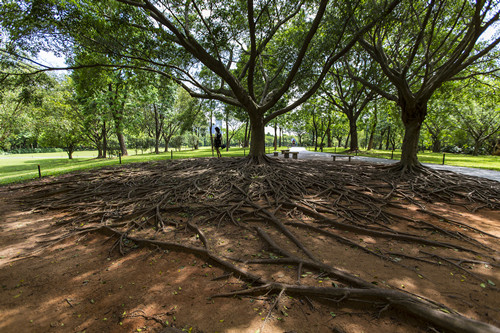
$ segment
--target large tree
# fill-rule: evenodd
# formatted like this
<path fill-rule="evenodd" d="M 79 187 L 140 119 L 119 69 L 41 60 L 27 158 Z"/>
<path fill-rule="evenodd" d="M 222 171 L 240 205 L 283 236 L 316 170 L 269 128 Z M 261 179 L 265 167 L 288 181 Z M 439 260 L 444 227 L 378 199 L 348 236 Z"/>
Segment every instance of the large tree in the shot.
<path fill-rule="evenodd" d="M 382 20 L 359 41 L 362 46 L 378 64 L 381 70 L 391 83 L 393 90 L 387 91 L 379 88 L 371 82 L 357 78 L 385 97 L 396 102 L 400 107 L 402 120 L 405 127 L 401 160 L 397 167 L 403 172 L 423 170 L 417 158 L 420 129 L 427 114 L 428 102 L 433 94 L 444 82 L 460 78 L 459 75 L 468 76 L 491 71 L 487 57 L 493 57 L 495 49 L 500 41 L 500 36 L 488 41 L 481 41 L 481 37 L 487 29 L 493 27 L 499 20 L 500 1 L 493 0 L 467 1 L 430 0 L 432 1 L 411 1 L 403 2 L 396 11 Z"/>
<path fill-rule="evenodd" d="M 265 153 L 264 126 L 276 117 L 293 109 L 308 99 L 318 88 L 329 68 L 355 44 L 358 38 L 398 4 L 401 0 L 395 0 L 389 4 L 375 1 L 348 2 L 323 0 L 318 3 L 306 1 L 293 2 L 289 1 L 262 2 L 244 1 L 167 1 L 139 0 L 93 1 L 76 0 L 64 2 L 9 1 L 3 12 L 6 19 L 4 25 L 20 46 L 32 46 L 29 42 L 42 33 L 45 41 L 63 36 L 73 43 L 110 56 L 115 66 L 140 68 L 170 75 L 194 97 L 217 100 L 243 108 L 249 115 L 252 137 L 250 155 L 260 161 Z M 295 95 L 290 104 L 278 109 L 272 109 L 291 90 Z M 364 23 L 352 34 L 347 28 L 355 17 Z M 96 64 L 75 64 L 74 68 Z"/>

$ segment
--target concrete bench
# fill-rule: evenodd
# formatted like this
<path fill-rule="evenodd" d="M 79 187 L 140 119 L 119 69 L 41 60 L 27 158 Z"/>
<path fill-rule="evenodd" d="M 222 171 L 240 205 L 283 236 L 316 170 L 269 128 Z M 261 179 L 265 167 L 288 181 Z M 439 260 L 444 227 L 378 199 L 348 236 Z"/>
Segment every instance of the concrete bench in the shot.
<path fill-rule="evenodd" d="M 336 154 L 332 154 L 333 161 L 336 161 L 336 158 L 348 158 L 349 163 L 350 162 L 352 157 L 352 155 L 348 155 Z"/>
<path fill-rule="evenodd" d="M 290 153 L 289 149 L 285 149 L 287 150 L 281 150 L 281 151 L 284 156 L 284 158 L 289 158 L 289 153 Z"/>
<path fill-rule="evenodd" d="M 273 153 L 275 157 L 278 157 L 279 156 L 279 152 L 278 151 L 274 151 Z"/>
<path fill-rule="evenodd" d="M 294 159 L 298 159 L 298 156 L 299 152 L 291 152 L 293 160 Z"/>

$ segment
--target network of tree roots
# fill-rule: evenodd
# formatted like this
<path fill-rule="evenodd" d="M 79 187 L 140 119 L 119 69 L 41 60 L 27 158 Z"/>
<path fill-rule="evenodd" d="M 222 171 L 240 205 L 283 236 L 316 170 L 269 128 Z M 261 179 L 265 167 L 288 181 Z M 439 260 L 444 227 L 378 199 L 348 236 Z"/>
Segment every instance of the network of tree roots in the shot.
<path fill-rule="evenodd" d="M 114 167 L 62 176 L 38 185 L 23 202 L 36 211 L 52 210 L 61 213 L 55 224 L 66 230 L 65 235 L 49 244 L 75 235 L 101 232 L 110 236 L 113 241 L 110 251 L 119 251 L 124 255 L 139 247 L 151 247 L 163 251 L 186 251 L 226 270 L 227 277 L 239 279 L 242 285 L 230 293 L 216 295 L 212 297 L 228 297 L 261 294 L 278 301 L 284 295 L 322 300 L 336 304 L 372 304 L 376 316 L 387 310 L 408 314 L 436 329 L 461 332 L 499 332 L 496 322 L 476 315 L 476 321 L 422 294 L 406 291 L 404 285 L 374 279 L 361 272 L 361 267 L 341 265 L 347 255 L 356 254 L 379 262 L 386 271 L 392 268 L 419 282 L 432 279 L 426 272 L 445 274 L 454 271 L 468 281 L 489 290 L 492 298 L 500 296 L 494 282 L 478 271 L 477 267 L 487 266 L 495 270 L 499 268 L 498 237 L 468 224 L 466 219 L 456 220 L 434 208 L 441 204 L 465 207 L 469 212 L 500 209 L 500 187 L 498 182 L 443 172 L 427 172 L 402 178 L 389 169 L 366 164 L 297 160 L 271 160 L 258 164 L 247 158 L 171 160 Z M 286 273 L 276 276 L 277 269 Z"/>

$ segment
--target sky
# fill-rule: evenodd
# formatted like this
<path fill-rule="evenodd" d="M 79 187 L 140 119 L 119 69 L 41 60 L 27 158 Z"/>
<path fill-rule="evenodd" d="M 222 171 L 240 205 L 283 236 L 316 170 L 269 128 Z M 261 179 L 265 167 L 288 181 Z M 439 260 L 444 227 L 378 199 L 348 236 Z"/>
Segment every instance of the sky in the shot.
<path fill-rule="evenodd" d="M 66 67 L 65 61 L 65 57 L 58 57 L 53 53 L 51 52 L 41 51 L 38 56 L 38 59 L 42 64 L 47 65 L 53 67 Z"/>

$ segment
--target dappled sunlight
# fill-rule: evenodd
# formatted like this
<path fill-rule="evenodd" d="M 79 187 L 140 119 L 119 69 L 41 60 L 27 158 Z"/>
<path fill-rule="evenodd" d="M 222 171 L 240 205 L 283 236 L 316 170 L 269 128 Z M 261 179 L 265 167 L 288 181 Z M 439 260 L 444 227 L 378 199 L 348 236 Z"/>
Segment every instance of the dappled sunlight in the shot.
<path fill-rule="evenodd" d="M 63 324 L 75 330 L 155 330 L 166 326 L 210 332 L 307 331 L 329 332 L 333 329 L 354 332 L 370 328 L 370 332 L 417 332 L 431 324 L 406 312 L 405 308 L 393 303 L 394 293 L 411 303 L 422 301 L 419 297 L 437 302 L 444 309 L 453 309 L 470 318 L 495 324 L 490 308 L 499 302 L 498 294 L 492 286 L 499 283 L 498 268 L 493 265 L 488 249 L 498 249 L 497 239 L 485 233 L 486 225 L 496 233 L 495 215 L 484 209 L 474 214 L 461 207 L 462 201 L 426 200 L 433 192 L 419 186 L 412 192 L 408 183 L 396 181 L 375 168 L 340 163 L 295 161 L 253 165 L 242 159 L 204 159 L 198 160 L 156 162 L 60 177 L 52 186 L 49 180 L 22 199 L 35 211 L 30 215 L 12 215 L 8 230 L 12 244 L 27 242 L 32 247 L 22 247 L 24 256 L 44 247 L 37 237 L 52 240 L 41 255 L 11 262 L 2 272 L 10 282 L 5 287 L 13 301 L 32 293 L 43 306 L 33 313 L 49 312 L 45 321 L 33 325 L 33 331 Z M 11 324 L 20 322 L 24 310 L 33 305 L 34 298 L 23 304 L 8 305 L 9 311 L 16 307 Z"/>

